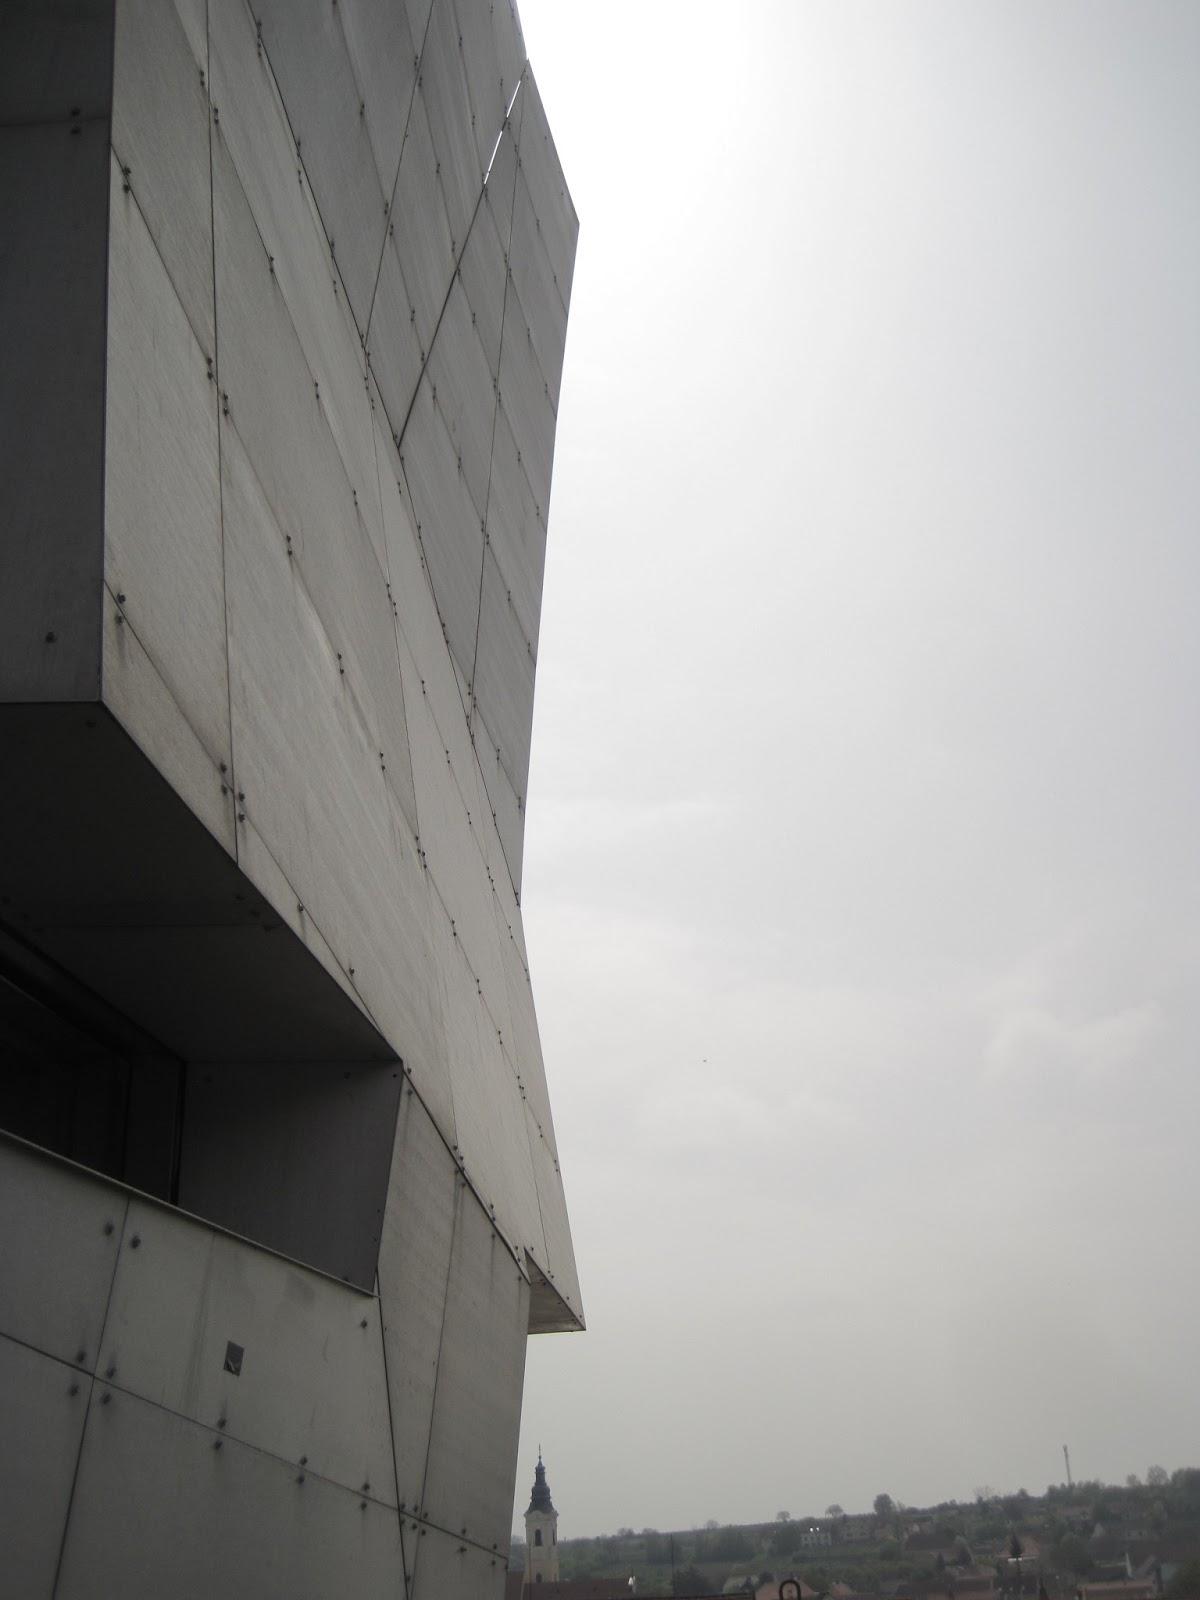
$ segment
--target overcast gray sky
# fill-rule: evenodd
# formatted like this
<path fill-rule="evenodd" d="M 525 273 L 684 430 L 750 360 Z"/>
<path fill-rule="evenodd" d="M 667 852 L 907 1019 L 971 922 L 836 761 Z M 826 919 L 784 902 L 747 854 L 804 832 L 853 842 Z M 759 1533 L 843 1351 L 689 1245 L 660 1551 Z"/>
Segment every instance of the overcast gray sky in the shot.
<path fill-rule="evenodd" d="M 1060 1480 L 1065 1440 L 1078 1477 L 1200 1462 L 1198 1206 L 1200 545 L 1200 5 L 1153 0 L 1023 3 L 521 2 L 526 41 L 582 221 L 560 410 L 528 814 L 523 906 L 589 1333 L 530 1340 L 516 1525 L 541 1441 L 564 1535 L 867 1506 L 881 1489 L 910 1503 Z"/>

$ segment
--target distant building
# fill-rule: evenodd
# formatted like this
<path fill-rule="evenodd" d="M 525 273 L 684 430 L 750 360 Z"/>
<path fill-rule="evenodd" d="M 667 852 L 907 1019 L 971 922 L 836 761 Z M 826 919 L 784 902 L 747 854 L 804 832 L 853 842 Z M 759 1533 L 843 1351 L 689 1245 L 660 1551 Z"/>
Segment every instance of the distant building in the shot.
<path fill-rule="evenodd" d="M 587 1578 L 570 1580 L 545 1581 L 536 1588 L 537 1600 L 627 1600 L 635 1591 L 629 1587 L 631 1580 L 622 1578 Z M 504 1600 L 520 1600 L 535 1593 L 534 1589 L 526 1583 L 526 1574 L 519 1572 L 509 1572 Z"/>
<path fill-rule="evenodd" d="M 539 1451 L 530 1503 L 525 1516 L 527 1558 L 526 1587 L 546 1582 L 557 1583 L 559 1579 L 559 1567 L 557 1533 L 558 1514 L 553 1504 L 542 1459 Z"/>
<path fill-rule="evenodd" d="M 1078 1600 L 1153 1600 L 1158 1592 L 1154 1578 L 1137 1579 L 1129 1578 L 1124 1580 L 1084 1583 L 1077 1591 Z"/>
<path fill-rule="evenodd" d="M 510 1571 L 506 1581 L 505 1600 L 520 1600 L 524 1597 L 534 1597 L 538 1600 L 627 1600 L 636 1594 L 636 1580 L 632 1578 L 597 1578 L 561 1579 L 559 1573 L 558 1538 L 558 1513 L 553 1503 L 542 1458 L 539 1451 L 530 1503 L 525 1514 L 526 1542 L 526 1569 L 522 1572 Z"/>
<path fill-rule="evenodd" d="M 839 1542 L 849 1543 L 872 1541 L 878 1532 L 879 1519 L 872 1513 L 857 1513 L 842 1516 L 837 1523 Z"/>

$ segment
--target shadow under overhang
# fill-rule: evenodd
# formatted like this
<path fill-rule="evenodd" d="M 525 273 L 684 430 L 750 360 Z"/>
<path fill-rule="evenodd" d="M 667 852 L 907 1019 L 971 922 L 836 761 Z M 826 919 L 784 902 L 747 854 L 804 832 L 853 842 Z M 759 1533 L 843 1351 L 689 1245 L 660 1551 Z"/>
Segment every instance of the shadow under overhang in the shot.
<path fill-rule="evenodd" d="M 398 1056 L 363 1010 L 243 874 L 234 861 L 102 704 L 0 705 L 0 919 L 20 940 L 39 951 L 180 1058 L 214 1062 L 395 1062 Z"/>
<path fill-rule="evenodd" d="M 557 1291 L 527 1249 L 524 1254 L 524 1261 L 531 1288 L 528 1324 L 528 1334 L 584 1331 L 586 1325 L 581 1314 L 572 1309 Z"/>

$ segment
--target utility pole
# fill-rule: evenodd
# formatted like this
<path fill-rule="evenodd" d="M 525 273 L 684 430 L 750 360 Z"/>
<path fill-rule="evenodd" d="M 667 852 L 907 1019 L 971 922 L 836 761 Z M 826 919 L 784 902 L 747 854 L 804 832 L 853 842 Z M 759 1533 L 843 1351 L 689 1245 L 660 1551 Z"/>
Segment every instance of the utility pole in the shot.
<path fill-rule="evenodd" d="M 1069 1489 L 1073 1487 L 1068 1446 L 1064 1443 L 1063 1450 L 1066 1472 L 1067 1486 Z"/>

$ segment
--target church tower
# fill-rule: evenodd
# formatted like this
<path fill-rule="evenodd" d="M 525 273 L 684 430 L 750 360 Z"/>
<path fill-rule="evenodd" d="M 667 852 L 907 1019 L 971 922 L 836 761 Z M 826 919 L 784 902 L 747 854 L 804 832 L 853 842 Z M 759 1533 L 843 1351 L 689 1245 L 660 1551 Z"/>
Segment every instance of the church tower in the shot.
<path fill-rule="evenodd" d="M 525 1585 L 531 1587 L 543 1582 L 557 1582 L 559 1578 L 557 1539 L 558 1514 L 553 1505 L 540 1450 L 530 1503 L 525 1515 L 526 1539 L 526 1566 Z"/>

